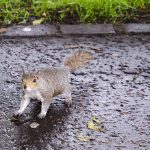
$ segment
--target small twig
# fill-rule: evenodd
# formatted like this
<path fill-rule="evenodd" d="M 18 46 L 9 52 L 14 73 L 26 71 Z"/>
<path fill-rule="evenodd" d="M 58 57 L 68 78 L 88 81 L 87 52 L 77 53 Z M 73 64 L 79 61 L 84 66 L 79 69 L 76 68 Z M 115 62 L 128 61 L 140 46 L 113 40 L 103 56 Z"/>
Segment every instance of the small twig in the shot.
<path fill-rule="evenodd" d="M 92 49 L 96 51 L 103 51 L 103 49 L 102 48 L 98 48 L 91 46 L 85 46 L 87 45 L 83 46 L 85 45 L 81 45 L 81 47 L 84 47 Z"/>
<path fill-rule="evenodd" d="M 138 144 L 138 142 L 137 141 L 129 140 L 134 144 Z"/>
<path fill-rule="evenodd" d="M 64 48 L 67 49 L 79 48 L 81 46 L 79 45 L 65 45 Z"/>
<path fill-rule="evenodd" d="M 114 87 L 115 83 L 114 82 L 112 83 L 110 83 L 110 86 L 113 88 L 111 89 L 116 89 L 115 85 Z"/>
<path fill-rule="evenodd" d="M 116 145 L 113 147 L 122 147 L 126 148 L 126 146 L 122 145 Z"/>
<path fill-rule="evenodd" d="M 97 48 L 92 46 L 82 45 L 65 45 L 64 48 L 67 49 L 81 48 L 85 48 L 92 49 L 96 51 L 103 51 L 103 49 L 101 48 Z"/>
<path fill-rule="evenodd" d="M 124 70 L 122 71 L 126 74 L 134 75 L 141 74 L 139 72 L 135 71 L 128 71 Z"/>

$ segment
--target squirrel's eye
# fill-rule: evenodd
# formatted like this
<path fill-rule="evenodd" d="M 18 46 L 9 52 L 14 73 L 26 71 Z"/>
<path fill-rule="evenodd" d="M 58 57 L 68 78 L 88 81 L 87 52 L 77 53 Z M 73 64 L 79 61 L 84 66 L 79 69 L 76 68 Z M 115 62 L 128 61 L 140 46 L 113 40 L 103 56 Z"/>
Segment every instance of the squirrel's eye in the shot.
<path fill-rule="evenodd" d="M 36 79 L 33 79 L 33 82 L 36 82 Z"/>

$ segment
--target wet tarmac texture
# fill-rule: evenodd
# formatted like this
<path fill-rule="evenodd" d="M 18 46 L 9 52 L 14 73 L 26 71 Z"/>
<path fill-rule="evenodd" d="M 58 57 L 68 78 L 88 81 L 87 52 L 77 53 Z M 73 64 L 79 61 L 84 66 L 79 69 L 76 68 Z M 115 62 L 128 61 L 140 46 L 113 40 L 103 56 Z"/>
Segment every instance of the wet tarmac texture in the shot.
<path fill-rule="evenodd" d="M 28 150 L 83 150 L 139 150 L 148 150 L 150 147 L 150 64 L 150 35 L 136 35 L 132 36 L 124 35 L 123 36 L 85 37 L 77 37 L 24 39 L 0 39 L 0 74 L 1 76 L 0 81 L 1 85 L 0 90 L 0 149 L 5 150 Z M 20 84 L 22 71 L 20 66 L 28 66 L 29 70 L 31 71 L 35 69 L 46 68 L 50 66 L 61 66 L 65 57 L 67 57 L 75 51 L 80 49 L 81 50 L 87 50 L 93 53 L 95 60 L 91 61 L 86 67 L 79 70 L 71 76 L 71 83 L 73 87 L 72 95 L 73 99 L 73 104 L 69 111 L 65 106 L 63 98 L 61 97 L 56 97 L 50 107 L 46 118 L 41 120 L 36 117 L 40 111 L 40 103 L 35 100 L 30 104 L 24 113 L 19 119 L 15 121 L 12 116 L 14 111 L 18 109 L 22 93 Z M 103 124 L 103 131 L 90 130 L 87 126 L 87 122 L 95 115 Z M 38 127 L 33 129 L 29 125 L 34 122 L 40 123 Z M 75 46 L 72 45 L 82 45 L 81 47 Z M 83 142 L 84 137 L 88 139 Z M 103 51 L 99 51 L 99 49 L 103 49 Z"/>

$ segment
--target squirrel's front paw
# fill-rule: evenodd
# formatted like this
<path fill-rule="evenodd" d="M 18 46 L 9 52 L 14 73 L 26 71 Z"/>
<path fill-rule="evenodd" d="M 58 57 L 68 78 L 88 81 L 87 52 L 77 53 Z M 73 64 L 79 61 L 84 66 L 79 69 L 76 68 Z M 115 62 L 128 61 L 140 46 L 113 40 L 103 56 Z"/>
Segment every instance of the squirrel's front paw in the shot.
<path fill-rule="evenodd" d="M 43 114 L 41 112 L 38 116 L 38 118 L 43 119 L 46 115 L 47 114 Z"/>
<path fill-rule="evenodd" d="M 15 116 L 19 116 L 23 113 L 20 111 L 15 111 L 14 114 Z"/>

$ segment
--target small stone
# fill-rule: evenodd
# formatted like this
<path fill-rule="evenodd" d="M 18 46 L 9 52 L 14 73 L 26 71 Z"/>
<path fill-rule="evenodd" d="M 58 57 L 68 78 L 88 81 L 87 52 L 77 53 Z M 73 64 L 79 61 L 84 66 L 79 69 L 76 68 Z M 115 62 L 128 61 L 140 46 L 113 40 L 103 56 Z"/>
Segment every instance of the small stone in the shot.
<path fill-rule="evenodd" d="M 26 27 L 22 29 L 24 30 L 22 31 L 29 32 L 31 31 L 31 28 L 29 27 Z"/>

